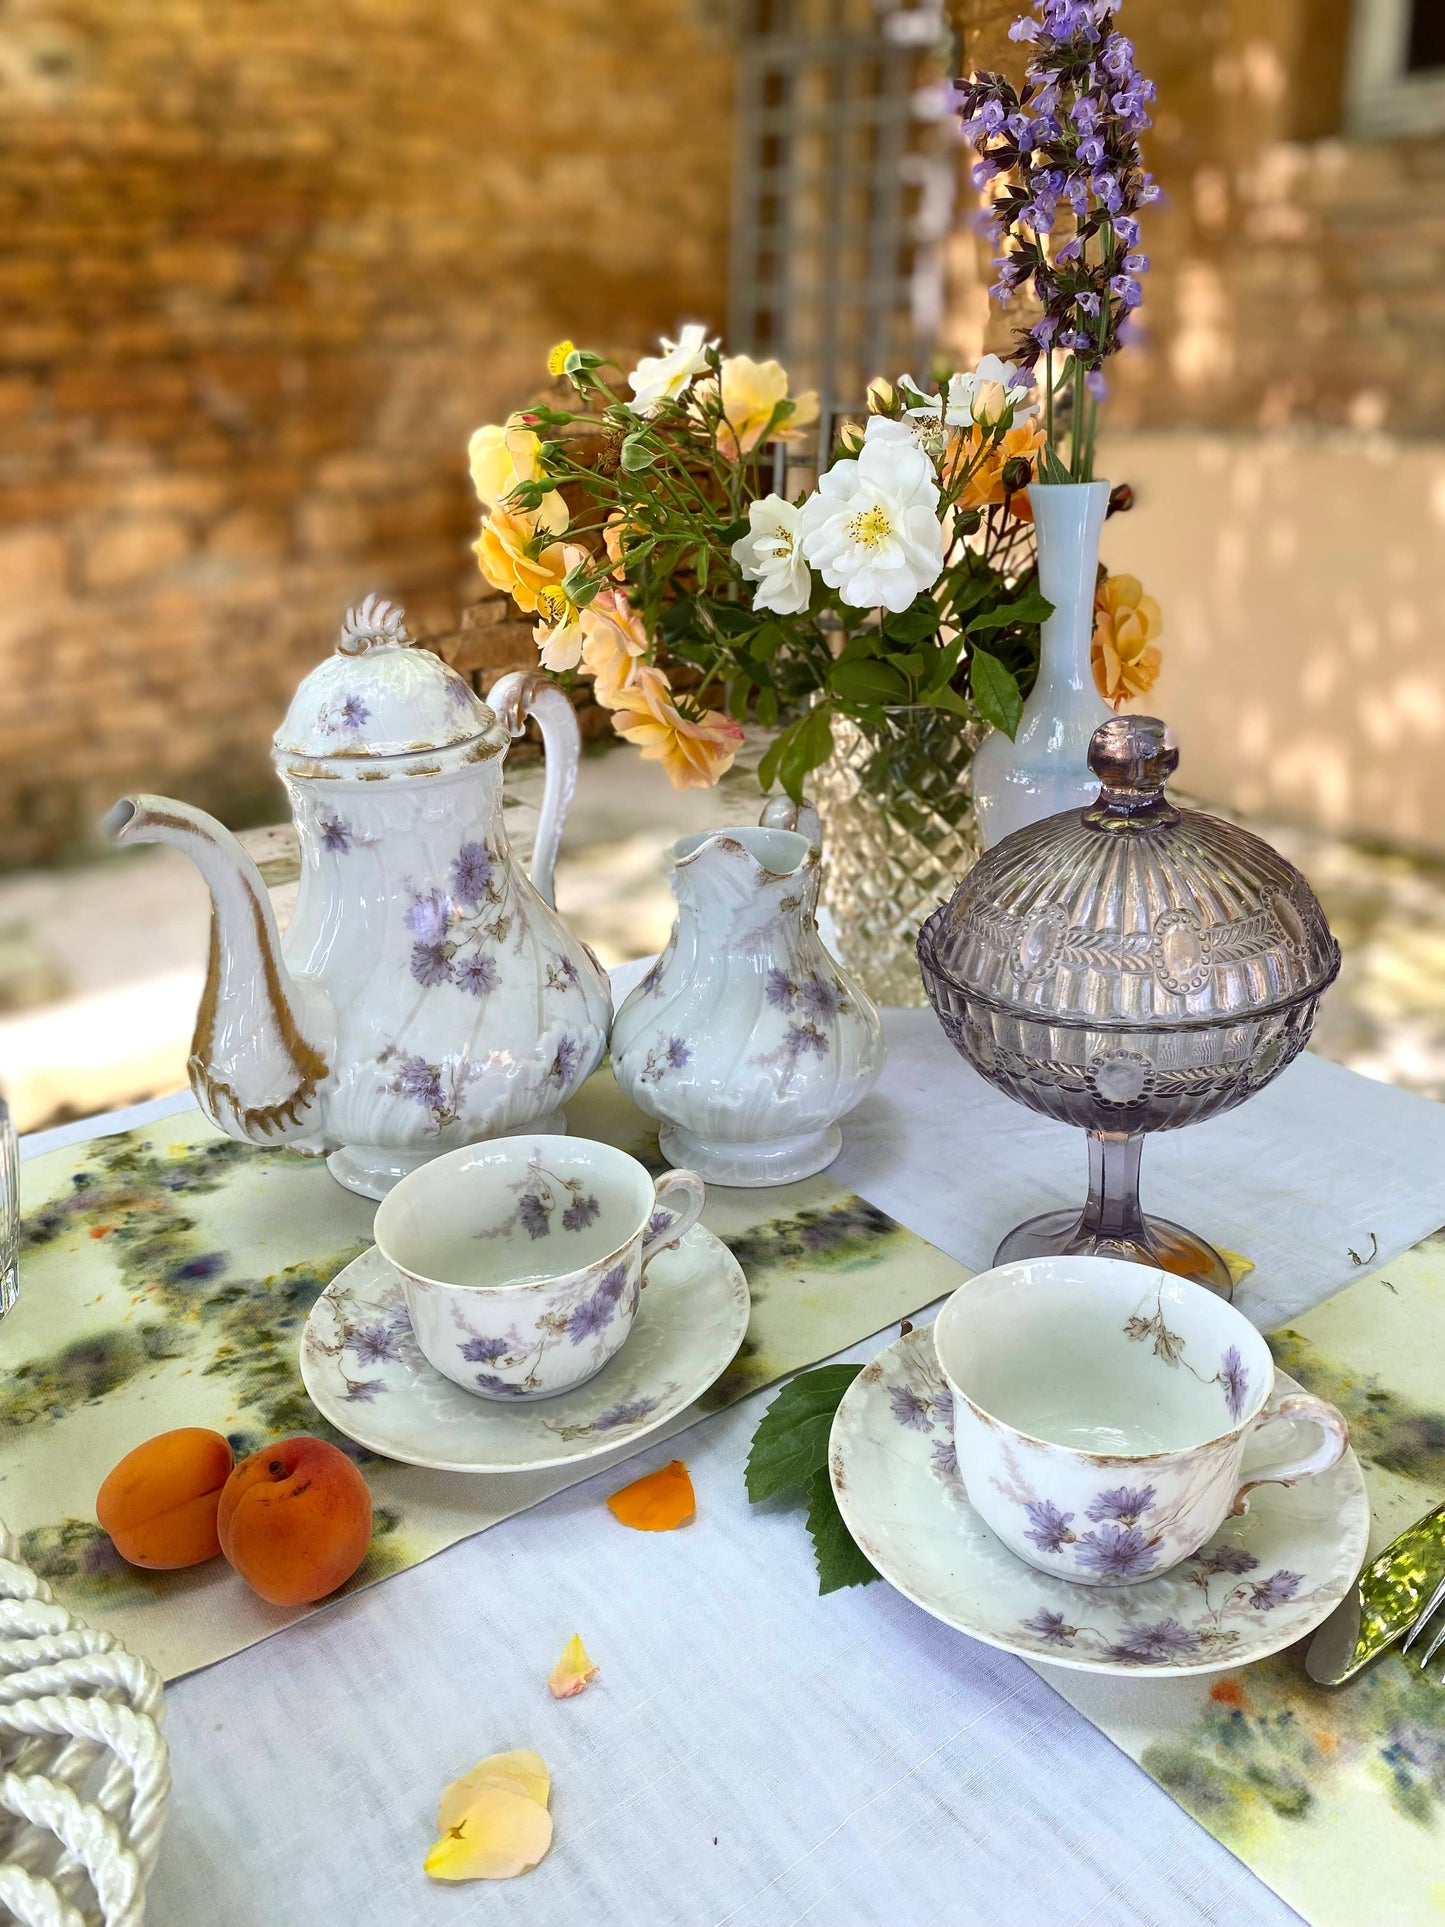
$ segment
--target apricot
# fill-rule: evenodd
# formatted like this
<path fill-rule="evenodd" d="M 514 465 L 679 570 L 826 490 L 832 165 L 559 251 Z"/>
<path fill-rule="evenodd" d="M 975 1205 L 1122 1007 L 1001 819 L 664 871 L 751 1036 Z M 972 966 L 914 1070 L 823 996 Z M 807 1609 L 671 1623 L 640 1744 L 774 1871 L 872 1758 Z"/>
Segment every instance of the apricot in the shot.
<path fill-rule="evenodd" d="M 161 1433 L 133 1449 L 110 1471 L 97 1494 L 95 1514 L 123 1559 L 136 1566 L 160 1570 L 190 1567 L 215 1556 L 220 1550 L 217 1521 L 220 1497 L 234 1463 L 231 1447 L 222 1435 L 206 1428 L 184 1427 Z"/>
<path fill-rule="evenodd" d="M 360 1566 L 371 1540 L 372 1506 L 368 1484 L 351 1460 L 334 1445 L 309 1435 L 297 1435 L 268 1446 L 236 1465 L 221 1493 L 218 1517 L 219 1544 L 228 1562 L 263 1599 L 280 1606 L 300 1605 L 317 1600 L 339 1588 Z"/>

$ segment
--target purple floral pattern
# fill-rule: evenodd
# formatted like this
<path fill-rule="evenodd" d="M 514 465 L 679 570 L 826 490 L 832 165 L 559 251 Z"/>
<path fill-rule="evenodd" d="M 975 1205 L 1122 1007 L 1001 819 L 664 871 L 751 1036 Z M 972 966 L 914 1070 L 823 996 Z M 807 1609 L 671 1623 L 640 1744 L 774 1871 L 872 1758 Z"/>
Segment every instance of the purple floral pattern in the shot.
<path fill-rule="evenodd" d="M 578 1234 L 600 1219 L 601 1202 L 582 1177 L 564 1177 L 546 1168 L 536 1150 L 528 1160 L 527 1174 L 512 1187 L 517 1199 L 515 1207 L 479 1236 L 488 1239 L 504 1236 L 519 1224 L 533 1242 L 550 1236 L 556 1222 L 565 1233 Z"/>
<path fill-rule="evenodd" d="M 1133 1342 L 1151 1342 L 1154 1355 L 1171 1368 L 1182 1365 L 1202 1383 L 1216 1383 L 1220 1386 L 1230 1418 L 1238 1425 L 1248 1408 L 1251 1388 L 1248 1371 L 1237 1345 L 1228 1347 L 1216 1372 L 1207 1378 L 1185 1357 L 1186 1343 L 1183 1337 L 1169 1327 L 1163 1311 L 1163 1282 L 1158 1286 L 1153 1313 L 1147 1317 L 1137 1312 L 1125 1320 L 1124 1333 Z"/>
<path fill-rule="evenodd" d="M 643 1083 L 657 1083 L 672 1072 L 683 1069 L 692 1061 L 693 1053 L 691 1046 L 679 1035 L 671 1034 L 664 1043 L 649 1049 L 638 1080 Z"/>
<path fill-rule="evenodd" d="M 1156 1494 L 1153 1485 L 1140 1488 L 1119 1487 L 1099 1494 L 1087 1508 L 1086 1517 L 1095 1523 L 1108 1520 L 1124 1525 L 1135 1525 L 1154 1501 Z"/>
<path fill-rule="evenodd" d="M 1026 1502 L 1025 1510 L 1030 1524 L 1023 1535 L 1042 1551 L 1048 1553 L 1059 1553 L 1065 1545 L 1074 1543 L 1076 1536 L 1070 1529 L 1074 1513 L 1062 1512 L 1046 1499 Z"/>
<path fill-rule="evenodd" d="M 1242 1419 L 1248 1403 L 1249 1391 L 1248 1375 L 1237 1346 L 1230 1346 L 1225 1352 L 1220 1369 L 1219 1378 L 1231 1417 L 1237 1422 Z"/>
<path fill-rule="evenodd" d="M 1158 1540 L 1149 1538 L 1139 1525 L 1125 1527 L 1103 1527 L 1080 1536 L 1075 1557 L 1078 1567 L 1112 1578 L 1127 1580 L 1137 1578 L 1148 1572 L 1158 1560 Z"/>
<path fill-rule="evenodd" d="M 787 1016 L 782 1040 L 775 1048 L 750 1060 L 753 1064 L 780 1072 L 780 1085 L 785 1089 L 805 1059 L 826 1059 L 832 1047 L 831 1028 L 839 1016 L 851 1008 L 840 983 L 815 975 L 799 979 L 777 964 L 770 966 L 765 983 L 766 1004 Z"/>
<path fill-rule="evenodd" d="M 318 713 L 318 723 L 323 732 L 329 735 L 356 732 L 371 718 L 371 711 L 363 698 L 354 693 L 344 696 L 340 701 L 327 703 Z"/>

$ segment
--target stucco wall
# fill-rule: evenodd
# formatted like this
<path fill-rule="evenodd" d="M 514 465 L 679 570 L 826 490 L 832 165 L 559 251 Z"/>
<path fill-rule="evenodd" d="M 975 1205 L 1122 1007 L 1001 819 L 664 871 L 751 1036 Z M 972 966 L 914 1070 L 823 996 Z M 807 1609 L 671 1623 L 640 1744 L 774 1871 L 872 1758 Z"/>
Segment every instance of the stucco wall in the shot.
<path fill-rule="evenodd" d="M 1182 749 L 1180 780 L 1194 794 L 1236 806 L 1424 848 L 1445 849 L 1445 446 L 1326 435 L 1210 436 L 1188 433 L 1112 435 L 1100 457 L 1109 477 L 1134 483 L 1138 506 L 1106 527 L 1104 559 L 1137 574 L 1162 600 L 1166 623 L 1164 671 L 1148 705 L 1173 723 Z"/>

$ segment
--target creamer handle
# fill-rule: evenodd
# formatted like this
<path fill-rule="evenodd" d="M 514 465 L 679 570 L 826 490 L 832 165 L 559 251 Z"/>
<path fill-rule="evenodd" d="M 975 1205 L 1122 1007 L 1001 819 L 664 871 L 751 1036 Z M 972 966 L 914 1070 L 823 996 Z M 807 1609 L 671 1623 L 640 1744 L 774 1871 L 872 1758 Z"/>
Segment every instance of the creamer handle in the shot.
<path fill-rule="evenodd" d="M 543 796 L 530 869 L 531 884 L 549 907 L 555 908 L 554 873 L 564 822 L 575 791 L 580 755 L 580 731 L 572 704 L 565 692 L 540 671 L 523 670 L 507 673 L 494 684 L 485 700 L 514 739 L 522 735 L 528 716 L 536 719 L 542 736 L 545 764 Z"/>

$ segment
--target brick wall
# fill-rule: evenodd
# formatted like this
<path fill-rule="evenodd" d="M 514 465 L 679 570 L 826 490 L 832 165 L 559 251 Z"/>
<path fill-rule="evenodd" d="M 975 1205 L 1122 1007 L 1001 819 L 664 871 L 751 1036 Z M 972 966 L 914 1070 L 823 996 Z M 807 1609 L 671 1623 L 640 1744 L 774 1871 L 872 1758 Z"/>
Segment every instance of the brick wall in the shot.
<path fill-rule="evenodd" d="M 723 316 L 730 105 L 728 47 L 705 20 L 705 0 L 630 0 L 619 10 L 584 0 L 165 0 L 13 0 L 0 11 L 0 614 L 0 864 L 43 861 L 83 844 L 100 809 L 130 785 L 175 791 L 238 822 L 277 810 L 265 746 L 296 680 L 329 646 L 344 605 L 371 586 L 403 599 L 415 628 L 449 630 L 479 581 L 466 550 L 477 515 L 464 468 L 467 434 L 532 389 L 547 345 L 565 333 L 628 352 L 685 316 Z"/>

